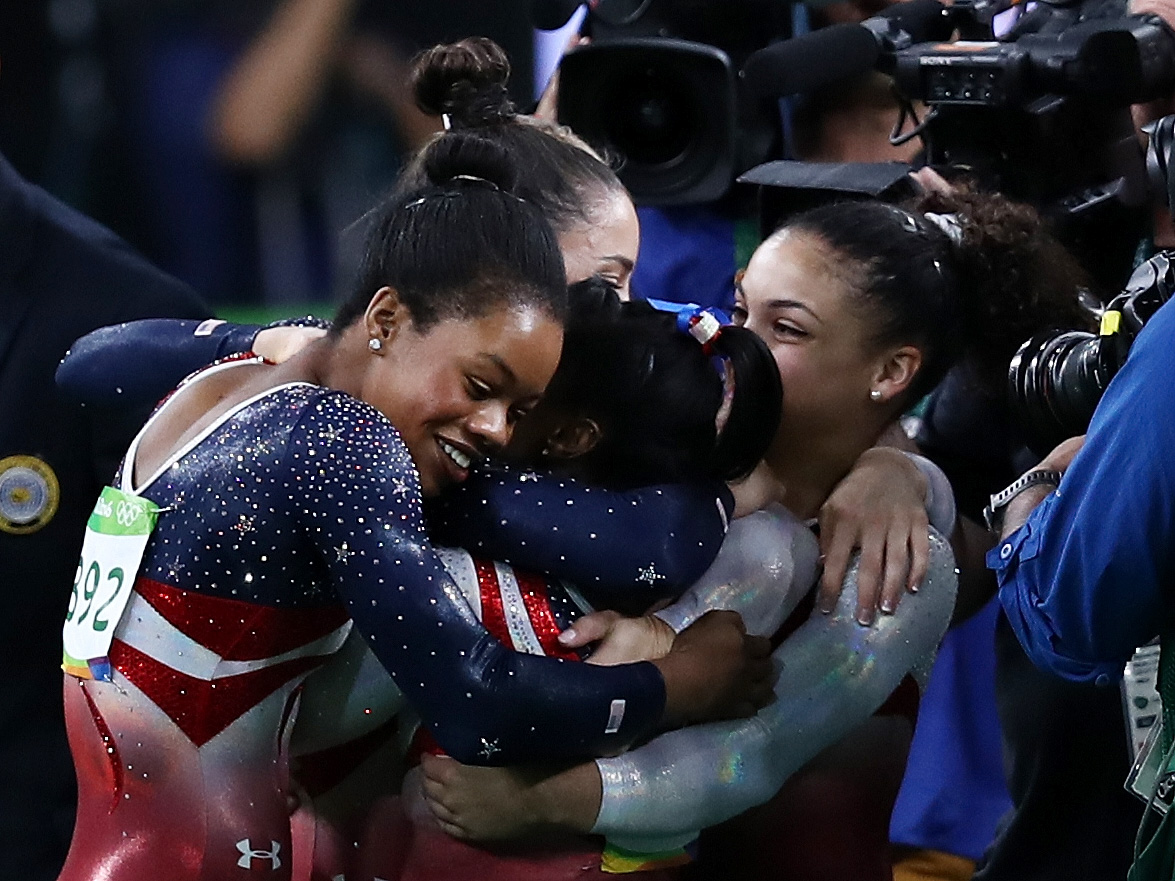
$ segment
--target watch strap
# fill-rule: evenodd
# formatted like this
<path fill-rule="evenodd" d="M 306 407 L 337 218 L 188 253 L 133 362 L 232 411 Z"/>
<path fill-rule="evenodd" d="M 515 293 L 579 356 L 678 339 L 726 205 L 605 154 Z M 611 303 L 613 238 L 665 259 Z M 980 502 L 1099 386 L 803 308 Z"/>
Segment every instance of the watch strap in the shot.
<path fill-rule="evenodd" d="M 1009 503 L 1020 494 L 1033 486 L 1044 485 L 1059 486 L 1062 476 L 1062 471 L 1048 469 L 1035 469 L 1027 472 L 1000 492 L 991 496 L 988 505 L 984 510 L 983 515 L 989 530 L 996 531 L 1000 530 L 1004 510 Z"/>

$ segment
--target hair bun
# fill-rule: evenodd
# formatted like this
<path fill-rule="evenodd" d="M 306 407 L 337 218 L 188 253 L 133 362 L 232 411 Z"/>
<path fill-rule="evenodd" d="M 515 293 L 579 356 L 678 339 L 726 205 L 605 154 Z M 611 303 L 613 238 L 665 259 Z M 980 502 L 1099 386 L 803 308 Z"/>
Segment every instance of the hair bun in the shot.
<path fill-rule="evenodd" d="M 520 178 L 519 170 L 506 149 L 494 141 L 471 132 L 452 132 L 444 137 L 437 139 L 427 152 L 424 165 L 425 173 L 432 184 L 442 187 L 460 178 L 475 178 L 483 180 L 510 194 L 516 194 Z"/>
<path fill-rule="evenodd" d="M 508 96 L 506 85 L 510 74 L 510 65 L 506 53 L 497 43 L 485 37 L 469 37 L 458 42 L 438 45 L 421 53 L 414 59 L 411 72 L 411 82 L 417 106 L 429 116 L 448 115 L 454 128 L 465 128 L 501 124 L 515 117 L 514 107 Z"/>

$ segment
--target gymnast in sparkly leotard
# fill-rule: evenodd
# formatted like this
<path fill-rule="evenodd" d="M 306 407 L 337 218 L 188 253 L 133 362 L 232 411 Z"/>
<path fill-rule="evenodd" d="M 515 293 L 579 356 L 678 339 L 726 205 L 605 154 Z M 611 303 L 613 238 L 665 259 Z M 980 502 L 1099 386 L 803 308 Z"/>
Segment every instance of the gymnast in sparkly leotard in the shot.
<path fill-rule="evenodd" d="M 774 364 L 763 356 L 758 365 L 739 362 L 742 394 L 731 401 L 739 407 L 729 437 L 743 440 L 742 464 L 728 452 L 714 459 L 712 439 L 691 445 L 687 438 L 713 420 L 721 398 L 696 400 L 696 389 L 718 384 L 718 375 L 690 336 L 669 331 L 656 350 L 651 336 L 647 318 L 644 331 L 598 321 L 593 340 L 573 326 L 557 376 L 540 410 L 532 415 L 512 446 L 516 455 L 534 454 L 539 445 L 565 456 L 559 440 L 575 433 L 552 427 L 581 413 L 608 427 L 594 451 L 566 463 L 591 480 L 616 485 L 635 480 L 677 480 L 711 473 L 732 476 L 759 459 L 775 418 L 760 405 L 778 395 Z M 626 494 L 605 494 L 526 470 L 479 471 L 437 510 L 449 539 L 504 556 L 523 556 L 546 571 L 577 572 L 588 596 L 609 606 L 612 591 L 596 587 L 603 576 L 610 588 L 634 579 L 633 562 L 621 562 L 630 546 L 649 548 L 649 542 L 624 542 L 625 531 L 653 532 L 658 524 L 655 501 L 685 491 L 682 485 Z M 739 522 L 717 565 L 666 618 L 679 628 L 709 607 L 737 608 L 762 632 L 771 632 L 811 585 L 816 563 L 815 540 L 804 526 L 780 509 Z M 501 641 L 530 653 L 575 657 L 554 638 L 586 605 L 561 583 L 472 558 L 466 552 L 446 551 L 442 558 L 476 614 Z M 338 743 L 373 731 L 400 709 L 402 699 L 377 667 L 348 649 L 310 682 L 295 739 L 300 748 L 315 752 L 305 780 L 308 786 L 334 782 Z M 394 878 L 397 860 L 406 859 L 406 877 L 454 877 L 453 873 L 495 871 L 506 878 L 523 863 L 535 872 L 535 851 L 489 858 L 420 824 L 410 841 L 394 837 L 396 805 L 385 806 L 359 856 L 368 874 Z M 69 379 L 102 358 L 114 364 L 150 349 L 172 358 L 187 349 L 190 366 L 221 351 L 212 337 L 239 338 L 235 330 L 222 326 L 201 340 L 175 324 L 152 323 L 100 332 L 80 344 L 63 371 Z M 855 646 L 855 632 L 813 621 L 812 636 L 797 635 L 793 653 L 843 648 L 851 656 L 891 638 L 860 631 L 864 641 Z M 542 861 L 543 877 L 559 877 L 599 858 L 598 844 L 573 840 Z M 846 701 L 869 700 L 907 659 L 890 647 L 877 657 L 887 661 L 855 689 L 845 689 Z M 641 594 L 672 593 L 683 571 L 646 558 Z M 655 350 L 658 371 L 642 383 L 626 382 L 627 360 L 642 361 Z M 668 543 L 689 550 L 688 518 L 661 520 Z M 818 725 L 791 737 L 797 755 L 827 739 Z M 759 441 L 747 427 L 746 402 L 758 403 Z M 621 425 L 614 420 L 635 409 L 647 417 Z M 668 456 L 657 436 L 678 441 Z M 941 607 L 947 595 L 936 587 L 930 599 Z M 335 853 L 332 869 L 347 865 L 346 853 Z M 120 376 L 125 395 L 134 376 Z M 587 387 L 593 383 L 608 390 L 596 396 Z M 663 515 L 689 505 L 661 506 Z M 596 548 L 615 550 L 602 562 Z M 728 340 L 747 332 L 727 329 Z M 636 517 L 627 514 L 639 502 L 642 507 Z M 626 309 L 651 312 L 642 303 Z M 351 768 L 355 749 L 341 767 Z M 698 375 L 682 377 L 692 364 Z M 693 507 L 704 514 L 705 501 Z M 604 497 L 608 506 L 591 505 Z"/>
<path fill-rule="evenodd" d="M 714 620 L 695 635 L 706 665 L 725 672 L 701 677 L 686 658 L 608 670 L 515 654 L 489 636 L 464 605 L 424 535 L 419 498 L 465 477 L 472 460 L 507 440 L 514 420 L 541 393 L 558 356 L 562 266 L 550 232 L 533 210 L 498 186 L 510 182 L 499 155 L 475 139 L 456 139 L 431 170 L 435 183 L 395 204 L 375 234 L 373 258 L 359 288 L 379 291 L 344 308 L 334 335 L 278 368 L 249 359 L 213 368 L 179 390 L 144 429 L 124 463 L 120 486 L 161 506 L 160 522 L 146 549 L 131 603 L 114 628 L 110 682 L 66 678 L 66 714 L 80 780 L 79 824 L 62 878 L 220 878 L 249 869 L 280 880 L 290 873 L 287 745 L 303 680 L 357 630 L 446 750 L 469 761 L 513 761 L 525 756 L 600 753 L 650 731 L 664 713 L 727 712 L 722 694 L 744 677 L 741 638 L 731 622 Z"/>

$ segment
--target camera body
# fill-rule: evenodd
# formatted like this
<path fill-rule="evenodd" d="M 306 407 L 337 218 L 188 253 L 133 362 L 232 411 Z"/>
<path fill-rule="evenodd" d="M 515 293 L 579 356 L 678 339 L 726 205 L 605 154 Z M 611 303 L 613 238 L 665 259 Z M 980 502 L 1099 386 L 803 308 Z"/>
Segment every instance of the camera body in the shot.
<path fill-rule="evenodd" d="M 1061 29 L 1024 33 L 1010 41 L 968 41 L 921 44 L 896 51 L 890 63 L 897 86 L 907 97 L 935 106 L 1016 107 L 1044 95 L 1072 96 L 1111 106 L 1122 106 L 1159 97 L 1175 82 L 1175 39 L 1161 19 L 1153 15 L 1131 15 L 1120 18 L 1077 20 Z M 961 6 L 956 9 L 971 10 L 975 7 Z"/>
<path fill-rule="evenodd" d="M 1038 334 L 1023 344 L 1010 363 L 1008 375 L 1011 407 L 1014 416 L 1026 433 L 1030 449 L 1042 457 L 1063 440 L 1084 433 L 1103 392 L 1125 361 L 1132 343 L 1147 322 L 1175 291 L 1175 251 L 1163 251 L 1141 264 L 1132 275 L 1124 290 L 1111 301 L 1102 313 L 1099 331 L 1094 333 L 1076 331 Z"/>
<path fill-rule="evenodd" d="M 1041 3 L 1016 21 L 1002 39 L 917 44 L 882 57 L 882 65 L 893 75 L 898 93 L 911 104 L 921 102 L 929 109 L 917 129 L 925 147 L 925 163 L 940 168 L 965 169 L 981 186 L 1034 205 L 1102 287 L 1116 288 L 1131 270 L 1137 241 L 1145 234 L 1150 205 L 1146 166 L 1128 106 L 1169 93 L 1175 85 L 1175 33 L 1154 15 L 1104 15 L 1104 7 L 1088 2 L 1065 7 Z M 951 15 L 965 33 L 992 28 L 989 8 L 972 2 L 953 5 Z"/>
<path fill-rule="evenodd" d="M 716 201 L 727 193 L 738 174 L 772 156 L 782 136 L 777 106 L 753 98 L 740 85 L 736 72 L 746 57 L 788 27 L 788 4 L 777 0 L 601 0 L 590 5 L 585 28 L 592 42 L 571 51 L 562 59 L 557 118 L 616 161 L 617 173 L 639 205 L 670 205 Z"/>

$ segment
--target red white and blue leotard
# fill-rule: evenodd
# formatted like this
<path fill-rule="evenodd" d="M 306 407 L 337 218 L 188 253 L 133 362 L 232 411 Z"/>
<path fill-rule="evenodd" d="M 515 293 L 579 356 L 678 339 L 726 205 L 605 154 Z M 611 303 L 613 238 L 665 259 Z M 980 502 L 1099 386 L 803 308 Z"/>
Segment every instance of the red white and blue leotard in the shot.
<path fill-rule="evenodd" d="M 396 431 L 378 411 L 344 394 L 302 383 L 273 389 L 222 416 L 145 484 L 141 493 L 165 509 L 147 549 L 131 605 L 118 624 L 110 654 L 114 682 L 65 681 L 67 718 L 80 780 L 79 820 L 63 879 L 221 878 L 248 870 L 278 880 L 288 877 L 290 849 L 286 742 L 297 711 L 299 685 L 357 630 L 446 751 L 468 762 L 512 762 L 544 756 L 602 754 L 651 731 L 664 705 L 663 683 L 652 665 L 602 668 L 516 653 L 503 646 L 479 624 L 426 539 L 416 472 Z M 617 700 L 626 710 L 617 725 Z"/>

